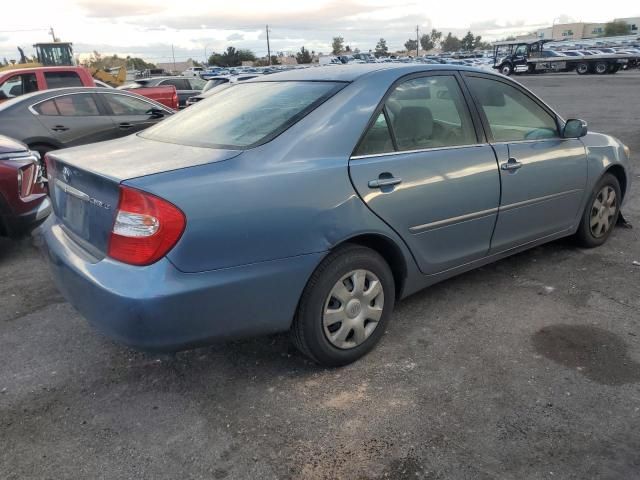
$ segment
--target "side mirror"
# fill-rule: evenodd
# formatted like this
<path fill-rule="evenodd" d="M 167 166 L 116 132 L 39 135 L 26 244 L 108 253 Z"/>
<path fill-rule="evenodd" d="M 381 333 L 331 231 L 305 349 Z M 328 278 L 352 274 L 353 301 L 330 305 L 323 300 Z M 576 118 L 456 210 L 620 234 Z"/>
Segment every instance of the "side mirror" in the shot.
<path fill-rule="evenodd" d="M 165 113 L 165 112 L 158 108 L 150 108 L 146 113 L 152 118 L 160 118 L 164 117 Z"/>
<path fill-rule="evenodd" d="M 566 121 L 563 131 L 563 138 L 577 138 L 582 137 L 586 135 L 588 131 L 588 126 L 586 121 L 578 119 L 570 119 Z"/>

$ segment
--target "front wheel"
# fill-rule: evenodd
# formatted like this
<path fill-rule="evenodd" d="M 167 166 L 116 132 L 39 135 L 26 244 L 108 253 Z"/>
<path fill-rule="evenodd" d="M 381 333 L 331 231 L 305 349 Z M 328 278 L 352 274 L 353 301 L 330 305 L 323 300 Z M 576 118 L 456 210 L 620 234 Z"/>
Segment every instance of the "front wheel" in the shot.
<path fill-rule="evenodd" d="M 294 344 L 301 352 L 319 364 L 330 367 L 346 365 L 360 358 L 370 351 L 381 338 L 394 306 L 395 296 L 395 288 L 393 275 L 386 261 L 376 252 L 368 248 L 356 245 L 347 245 L 337 249 L 326 257 L 312 275 L 301 297 L 291 331 L 291 337 Z"/>
<path fill-rule="evenodd" d="M 508 63 L 504 63 L 500 68 L 500 71 L 502 74 L 506 76 L 510 76 L 513 72 L 513 68 L 512 64 Z"/>
<path fill-rule="evenodd" d="M 607 172 L 596 185 L 588 202 L 582 217 L 576 236 L 578 243 L 585 248 L 591 248 L 603 245 L 611 233 L 618 219 L 620 204 L 622 199 L 620 185 L 618 179 L 613 175 Z"/>

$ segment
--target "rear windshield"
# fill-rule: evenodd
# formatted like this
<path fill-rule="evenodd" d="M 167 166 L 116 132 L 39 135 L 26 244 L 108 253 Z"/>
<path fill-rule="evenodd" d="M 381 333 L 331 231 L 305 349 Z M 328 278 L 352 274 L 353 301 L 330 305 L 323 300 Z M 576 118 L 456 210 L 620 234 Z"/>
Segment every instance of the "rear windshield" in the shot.
<path fill-rule="evenodd" d="M 334 82 L 315 82 L 292 81 L 288 82 L 266 82 L 237 84 L 204 100 L 142 132 L 140 136 L 154 140 L 186 145 L 219 148 L 248 148 L 267 142 L 284 131 L 341 88 L 345 84 Z"/>

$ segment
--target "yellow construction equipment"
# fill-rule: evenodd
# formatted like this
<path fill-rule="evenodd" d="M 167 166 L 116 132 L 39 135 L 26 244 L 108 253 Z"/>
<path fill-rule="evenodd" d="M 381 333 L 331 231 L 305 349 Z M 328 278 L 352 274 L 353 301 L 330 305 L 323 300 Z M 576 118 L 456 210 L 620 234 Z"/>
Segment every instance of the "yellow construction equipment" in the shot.
<path fill-rule="evenodd" d="M 34 68 L 46 66 L 77 66 L 73 53 L 72 43 L 56 41 L 57 42 L 37 43 L 33 45 L 36 52 L 37 61 L 30 61 L 25 55 L 22 49 L 18 47 L 20 54 L 20 61 L 0 68 L 0 72 L 13 69 L 24 68 Z M 119 86 L 125 83 L 126 79 L 126 67 L 122 66 L 112 69 L 106 69 L 88 68 L 92 76 L 96 79 L 104 82 L 115 87 Z"/>

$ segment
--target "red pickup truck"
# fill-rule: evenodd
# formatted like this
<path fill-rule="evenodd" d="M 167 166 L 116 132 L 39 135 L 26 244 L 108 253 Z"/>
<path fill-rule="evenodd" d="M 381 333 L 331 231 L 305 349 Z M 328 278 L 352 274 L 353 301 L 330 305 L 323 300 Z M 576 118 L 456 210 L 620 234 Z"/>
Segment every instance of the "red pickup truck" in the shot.
<path fill-rule="evenodd" d="M 14 97 L 40 90 L 68 87 L 93 87 L 98 86 L 88 70 L 83 67 L 47 67 L 25 68 L 9 70 L 0 73 L 0 103 Z M 178 95 L 174 86 L 167 85 L 159 87 L 136 89 L 136 93 L 154 100 L 174 110 L 178 110 Z"/>

